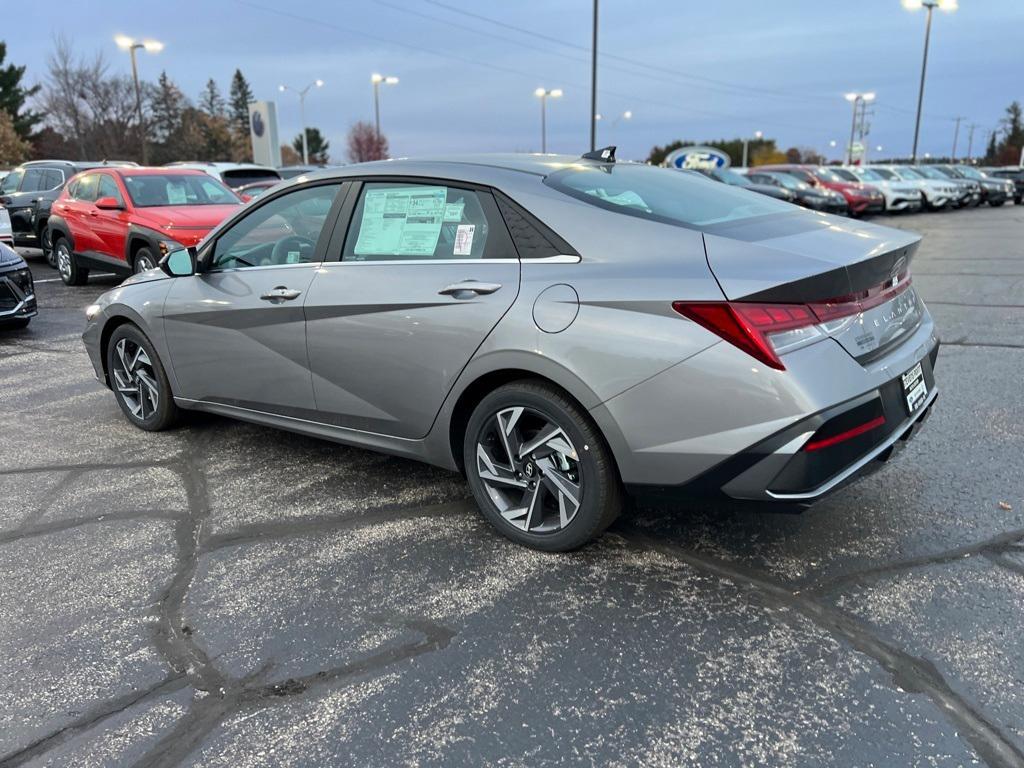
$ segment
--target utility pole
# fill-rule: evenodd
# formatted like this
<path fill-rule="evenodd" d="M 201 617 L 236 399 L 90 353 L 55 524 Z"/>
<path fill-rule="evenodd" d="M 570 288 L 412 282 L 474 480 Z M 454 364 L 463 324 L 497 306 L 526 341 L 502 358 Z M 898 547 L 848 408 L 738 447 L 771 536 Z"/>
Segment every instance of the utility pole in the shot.
<path fill-rule="evenodd" d="M 974 133 L 977 126 L 973 123 L 969 125 L 969 126 L 967 157 L 968 162 L 970 162 L 972 158 L 973 138 Z"/>
<path fill-rule="evenodd" d="M 590 116 L 590 151 L 593 152 L 596 148 L 597 95 L 598 17 L 599 17 L 598 6 L 598 0 L 593 0 L 592 50 L 591 73 L 591 93 Z"/>
<path fill-rule="evenodd" d="M 959 129 L 961 122 L 966 117 L 960 116 L 955 117 L 955 127 L 954 138 L 952 148 L 951 160 L 955 164 L 957 156 L 956 152 L 957 148 Z"/>

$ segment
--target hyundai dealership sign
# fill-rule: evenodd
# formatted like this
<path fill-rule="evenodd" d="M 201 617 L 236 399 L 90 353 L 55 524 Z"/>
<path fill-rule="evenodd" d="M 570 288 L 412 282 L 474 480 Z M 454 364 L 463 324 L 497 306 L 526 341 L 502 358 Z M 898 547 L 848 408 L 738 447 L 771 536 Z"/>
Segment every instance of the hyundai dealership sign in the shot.
<path fill-rule="evenodd" d="M 681 169 L 701 170 L 730 167 L 731 160 L 728 154 L 712 147 L 702 146 L 689 146 L 676 149 L 668 155 L 664 162 L 665 166 Z"/>
<path fill-rule="evenodd" d="M 282 165 L 276 114 L 276 106 L 274 102 L 264 101 L 249 102 L 249 117 L 250 135 L 253 152 L 253 159 L 256 164 L 274 167 L 278 167 Z"/>

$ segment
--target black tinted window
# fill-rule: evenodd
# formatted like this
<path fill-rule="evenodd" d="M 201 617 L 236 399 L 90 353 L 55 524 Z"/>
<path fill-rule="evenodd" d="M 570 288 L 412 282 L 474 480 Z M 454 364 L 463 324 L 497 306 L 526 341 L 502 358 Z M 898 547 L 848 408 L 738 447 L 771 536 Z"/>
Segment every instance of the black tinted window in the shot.
<path fill-rule="evenodd" d="M 55 189 L 63 185 L 65 178 L 63 172 L 57 169 L 50 169 L 45 171 L 45 185 L 44 189 L 49 190 Z"/>
<path fill-rule="evenodd" d="M 29 192 L 38 191 L 46 189 L 45 182 L 45 169 L 37 168 L 28 168 L 25 172 L 20 191 L 23 192 Z"/>

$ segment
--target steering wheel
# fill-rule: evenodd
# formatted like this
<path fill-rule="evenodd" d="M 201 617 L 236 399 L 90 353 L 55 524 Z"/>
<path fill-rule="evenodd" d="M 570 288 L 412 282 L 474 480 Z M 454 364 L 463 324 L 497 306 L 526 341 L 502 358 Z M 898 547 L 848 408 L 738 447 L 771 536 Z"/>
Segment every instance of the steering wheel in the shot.
<path fill-rule="evenodd" d="M 310 254 L 315 247 L 315 243 L 310 239 L 297 235 L 290 235 L 283 238 L 275 244 L 269 258 L 265 263 L 271 265 L 279 265 L 290 263 L 287 257 L 289 252 L 298 250 L 301 255 L 304 248 L 308 248 Z"/>

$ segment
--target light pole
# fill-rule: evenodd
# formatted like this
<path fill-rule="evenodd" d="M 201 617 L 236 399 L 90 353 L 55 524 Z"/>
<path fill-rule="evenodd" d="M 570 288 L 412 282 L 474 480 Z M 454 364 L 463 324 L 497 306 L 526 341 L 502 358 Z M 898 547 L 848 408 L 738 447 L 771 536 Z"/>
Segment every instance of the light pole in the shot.
<path fill-rule="evenodd" d="M 619 122 L 623 120 L 630 121 L 633 116 L 633 112 L 630 110 L 626 110 L 616 117 L 611 123 L 610 137 L 612 144 L 615 144 L 615 129 Z M 599 113 L 594 115 L 594 121 L 600 121 L 604 119 L 603 115 Z"/>
<path fill-rule="evenodd" d="M 860 93 L 856 93 L 853 92 L 845 94 L 845 99 L 852 103 L 853 112 L 849 144 L 847 154 L 847 165 L 853 165 L 853 148 L 858 119 L 858 112 L 866 108 L 866 104 L 874 100 L 876 95 L 874 92 Z"/>
<path fill-rule="evenodd" d="M 941 10 L 948 12 L 954 12 L 958 6 L 958 0 L 902 0 L 903 7 L 909 10 L 917 10 L 923 7 L 927 9 L 925 40 L 915 124 L 912 157 L 913 164 L 917 162 L 918 143 L 926 72 L 933 10 L 937 7 Z"/>
<path fill-rule="evenodd" d="M 743 143 L 743 148 L 742 165 L 744 168 L 748 167 L 748 147 L 749 139 L 745 137 Z M 763 137 L 763 132 L 759 130 L 760 131 L 755 131 L 754 137 L 759 140 Z"/>
<path fill-rule="evenodd" d="M 302 127 L 302 136 L 303 164 L 308 166 L 309 162 L 308 155 L 307 128 L 304 109 L 304 100 L 307 93 L 314 87 L 319 88 L 324 85 L 324 81 L 319 78 L 302 89 L 298 90 L 286 85 L 279 85 L 279 92 L 290 91 L 298 95 L 300 103 L 300 116 Z"/>
<path fill-rule="evenodd" d="M 533 94 L 541 100 L 541 133 L 542 141 L 541 152 L 546 154 L 546 103 L 548 98 L 560 98 L 563 94 L 562 89 L 546 89 L 542 87 L 538 87 Z M 592 114 L 592 124 L 596 125 L 596 121 L 598 118 L 597 113 Z"/>
<path fill-rule="evenodd" d="M 379 142 L 381 137 L 380 122 L 379 97 L 379 89 L 381 84 L 392 85 L 398 84 L 399 78 L 395 76 L 385 76 L 374 72 L 371 76 L 371 81 L 373 85 L 374 97 L 375 125 L 376 136 Z"/>
<path fill-rule="evenodd" d="M 962 116 L 957 116 L 955 119 L 955 129 L 951 157 L 952 161 L 955 165 L 957 156 L 956 153 L 958 141 L 959 130 L 961 122 L 966 117 Z"/>
<path fill-rule="evenodd" d="M 143 165 L 148 165 L 148 154 L 146 142 L 146 131 L 143 118 L 141 91 L 137 67 L 136 50 L 143 49 L 151 53 L 158 53 L 165 47 L 161 42 L 149 39 L 141 41 L 137 41 L 132 38 L 123 35 L 119 35 L 115 37 L 116 44 L 123 50 L 127 50 L 130 54 L 136 101 L 136 106 L 139 129 L 139 139 Z"/>
<path fill-rule="evenodd" d="M 590 152 L 595 151 L 596 147 L 597 98 L 597 70 L 598 26 L 599 13 L 598 6 L 598 0 L 593 0 L 592 45 L 591 68 L 591 101 L 590 114 L 591 118 L 590 125 Z"/>

